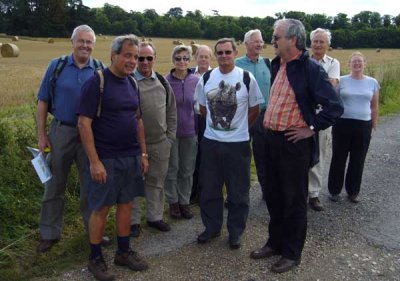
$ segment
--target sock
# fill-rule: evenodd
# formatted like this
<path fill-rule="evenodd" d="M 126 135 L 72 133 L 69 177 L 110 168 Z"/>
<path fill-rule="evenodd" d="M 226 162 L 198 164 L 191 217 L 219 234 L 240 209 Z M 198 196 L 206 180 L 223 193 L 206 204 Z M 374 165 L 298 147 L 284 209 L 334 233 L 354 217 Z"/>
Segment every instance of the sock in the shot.
<path fill-rule="evenodd" d="M 94 244 L 90 243 L 90 248 L 91 250 L 89 258 L 91 260 L 99 258 L 102 258 L 102 253 L 101 244 Z"/>
<path fill-rule="evenodd" d="M 118 250 L 119 253 L 124 253 L 128 252 L 129 248 L 129 240 L 130 242 L 129 236 L 123 236 L 125 237 L 119 236 L 117 236 Z"/>

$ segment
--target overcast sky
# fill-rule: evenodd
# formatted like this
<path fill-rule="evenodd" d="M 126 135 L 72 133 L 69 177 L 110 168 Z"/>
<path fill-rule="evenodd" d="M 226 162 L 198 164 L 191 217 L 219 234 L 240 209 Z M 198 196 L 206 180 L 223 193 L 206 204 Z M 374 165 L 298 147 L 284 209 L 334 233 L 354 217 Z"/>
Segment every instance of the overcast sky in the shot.
<path fill-rule="evenodd" d="M 330 16 L 335 16 L 339 13 L 345 13 L 350 17 L 362 11 L 368 11 L 377 12 L 383 15 L 388 14 L 394 16 L 400 15 L 400 0 L 394 0 L 303 0 L 245 0 L 241 1 L 235 0 L 193 0 L 189 1 L 173 0 L 113 0 L 111 1 L 83 0 L 83 4 L 92 8 L 97 7 L 101 7 L 106 3 L 118 6 L 129 12 L 130 10 L 142 12 L 146 9 L 155 9 L 159 15 L 165 14 L 170 8 L 177 7 L 182 8 L 183 12 L 199 10 L 205 15 L 212 15 L 214 10 L 218 11 L 220 15 L 238 16 L 261 17 L 270 16 L 274 17 L 275 13 L 291 11 L 301 11 L 310 14 L 318 13 Z"/>

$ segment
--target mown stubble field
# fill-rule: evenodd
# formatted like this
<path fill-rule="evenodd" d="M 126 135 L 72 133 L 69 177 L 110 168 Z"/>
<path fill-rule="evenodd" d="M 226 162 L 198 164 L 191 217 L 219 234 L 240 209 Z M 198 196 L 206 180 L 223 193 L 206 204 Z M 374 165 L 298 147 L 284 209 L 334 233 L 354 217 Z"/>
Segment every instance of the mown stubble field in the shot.
<path fill-rule="evenodd" d="M 0 57 L 0 109 L 11 106 L 19 105 L 34 102 L 39 85 L 49 62 L 51 59 L 71 52 L 71 44 L 68 38 L 56 38 L 55 43 L 51 44 L 47 43 L 47 38 L 24 38 L 17 42 L 11 42 L 11 39 L 4 36 L 0 38 L 0 43 L 14 43 L 20 48 L 20 56 L 16 58 L 6 58 Z M 157 61 L 154 69 L 162 74 L 166 74 L 172 67 L 170 56 L 172 50 L 174 46 L 171 38 L 153 38 L 152 40 L 157 49 Z M 364 49 L 360 51 L 366 55 L 369 65 L 374 66 L 389 66 L 395 64 L 400 65 L 400 49 L 383 49 L 378 53 L 373 49 Z M 98 36 L 93 56 L 102 60 L 107 66 L 110 62 L 110 48 L 111 42 L 114 36 Z M 347 73 L 347 60 L 349 56 L 354 50 L 334 50 L 329 52 L 329 55 L 337 59 L 341 62 L 342 74 Z M 261 55 L 271 58 L 274 56 L 272 46 L 268 44 Z M 206 44 L 213 48 L 216 40 L 194 40 L 200 44 Z M 239 57 L 245 53 L 245 49 L 244 45 L 239 45 Z M 189 44 L 193 40 L 189 39 L 181 39 L 185 44 Z M 213 57 L 212 65 L 216 67 L 216 61 Z M 378 80 L 380 79 L 378 70 L 376 74 Z"/>

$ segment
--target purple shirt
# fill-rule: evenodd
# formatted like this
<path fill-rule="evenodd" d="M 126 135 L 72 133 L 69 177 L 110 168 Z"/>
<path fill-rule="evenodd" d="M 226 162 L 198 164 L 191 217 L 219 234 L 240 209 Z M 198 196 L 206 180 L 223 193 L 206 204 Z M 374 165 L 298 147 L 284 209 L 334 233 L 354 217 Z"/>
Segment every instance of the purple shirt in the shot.
<path fill-rule="evenodd" d="M 92 127 L 95 143 L 96 150 L 101 160 L 102 159 L 137 156 L 140 150 L 137 138 L 137 112 L 139 104 L 138 92 L 132 84 L 129 77 L 121 78 L 114 75 L 109 69 L 104 69 L 104 91 L 102 99 L 101 114 L 99 118 L 96 115 L 100 95 L 99 84 L 99 77 L 96 75 L 89 79 L 82 87 L 80 104 L 76 113 L 93 119 Z"/>
<path fill-rule="evenodd" d="M 181 80 L 172 75 L 173 70 L 166 77 L 172 88 L 175 95 L 176 102 L 177 116 L 177 128 L 176 137 L 191 137 L 196 136 L 195 122 L 195 118 L 194 105 L 195 105 L 194 94 L 195 90 L 199 77 L 193 74 L 189 70 L 187 75 L 184 80 Z"/>

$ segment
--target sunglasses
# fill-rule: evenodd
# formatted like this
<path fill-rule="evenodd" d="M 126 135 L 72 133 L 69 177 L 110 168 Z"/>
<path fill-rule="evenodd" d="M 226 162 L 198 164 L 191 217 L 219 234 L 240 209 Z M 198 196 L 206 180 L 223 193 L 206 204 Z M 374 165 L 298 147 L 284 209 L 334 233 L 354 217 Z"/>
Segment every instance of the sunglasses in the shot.
<path fill-rule="evenodd" d="M 138 56 L 138 61 L 140 62 L 144 62 L 146 60 L 149 62 L 153 61 L 154 57 L 153 56 L 149 56 L 143 57 L 145 56 L 140 56 L 139 58 Z"/>
<path fill-rule="evenodd" d="M 282 36 L 278 36 L 274 35 L 272 37 L 272 41 L 276 41 L 275 42 L 279 40 L 281 37 L 282 39 Z"/>
<path fill-rule="evenodd" d="M 183 61 L 187 61 L 191 60 L 187 57 L 175 57 L 174 60 L 179 62 L 183 60 Z"/>
<path fill-rule="evenodd" d="M 228 55 L 230 55 L 234 52 L 231 50 L 228 50 L 224 51 L 218 51 L 215 53 L 219 56 L 222 56 L 223 54 Z"/>

